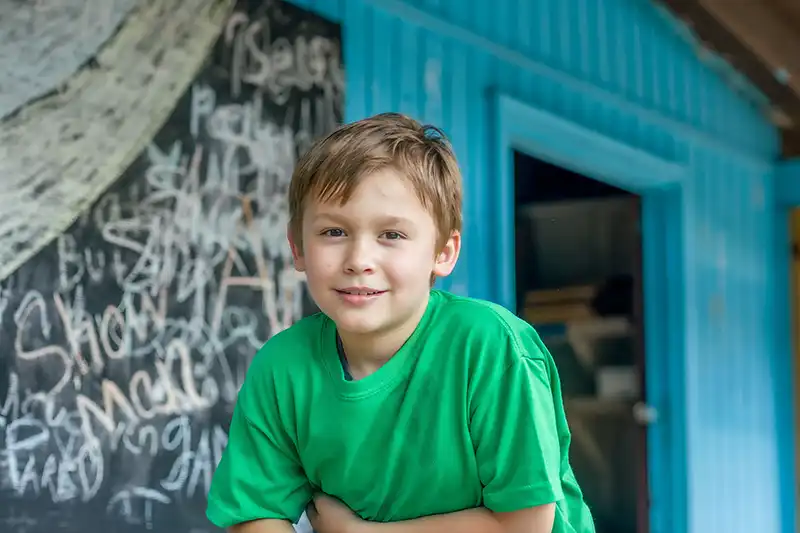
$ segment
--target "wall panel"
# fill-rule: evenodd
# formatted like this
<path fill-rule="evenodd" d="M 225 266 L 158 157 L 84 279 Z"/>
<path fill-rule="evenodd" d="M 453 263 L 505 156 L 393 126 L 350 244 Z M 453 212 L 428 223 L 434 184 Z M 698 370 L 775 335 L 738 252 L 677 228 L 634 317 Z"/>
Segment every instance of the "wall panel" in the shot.
<path fill-rule="evenodd" d="M 781 354 L 776 351 L 773 302 L 775 258 L 772 163 L 778 152 L 778 136 L 755 104 L 763 98 L 720 61 L 701 49 L 685 28 L 645 0 L 469 0 L 310 0 L 302 2 L 345 23 L 345 61 L 348 66 L 347 119 L 352 120 L 381 111 L 400 110 L 441 126 L 451 136 L 465 173 L 465 244 L 462 262 L 446 286 L 478 297 L 493 298 L 497 295 L 494 214 L 489 93 L 499 91 L 656 155 L 689 166 L 691 178 L 683 190 L 682 227 L 666 228 L 682 236 L 686 248 L 677 252 L 685 280 L 685 379 L 675 394 L 685 395 L 687 460 L 686 487 L 673 487 L 673 494 L 687 501 L 686 527 L 692 533 L 723 531 L 733 533 L 788 531 L 786 509 L 781 510 L 779 454 L 785 418 L 776 398 L 787 386 L 779 379 Z M 653 533 L 672 533 L 656 523 Z"/>

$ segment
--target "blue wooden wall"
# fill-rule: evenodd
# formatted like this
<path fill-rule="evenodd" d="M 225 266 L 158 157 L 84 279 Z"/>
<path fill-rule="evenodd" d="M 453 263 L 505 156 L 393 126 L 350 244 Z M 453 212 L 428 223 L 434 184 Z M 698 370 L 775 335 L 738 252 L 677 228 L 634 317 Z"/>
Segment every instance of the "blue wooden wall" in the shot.
<path fill-rule="evenodd" d="M 660 9 L 643 0 L 293 0 L 343 24 L 347 81 L 347 121 L 392 109 L 441 125 L 453 141 L 465 175 L 465 246 L 460 266 L 451 280 L 450 289 L 495 300 L 498 295 L 492 212 L 488 199 L 491 195 L 489 91 L 499 91 L 631 145 L 684 165 L 690 170 L 682 195 L 681 222 L 671 229 L 684 244 L 679 253 L 685 285 L 682 344 L 672 363 L 685 380 L 671 393 L 682 396 L 685 413 L 661 413 L 681 422 L 682 447 L 651 461 L 674 461 L 660 466 L 680 472 L 678 486 L 653 488 L 652 533 L 776 533 L 794 530 L 794 494 L 789 357 L 784 329 L 776 328 L 778 251 L 773 163 L 778 153 L 777 133 L 751 102 L 759 97 L 728 69 L 697 48 L 684 30 Z M 668 509 L 659 498 L 668 489 L 672 495 Z"/>

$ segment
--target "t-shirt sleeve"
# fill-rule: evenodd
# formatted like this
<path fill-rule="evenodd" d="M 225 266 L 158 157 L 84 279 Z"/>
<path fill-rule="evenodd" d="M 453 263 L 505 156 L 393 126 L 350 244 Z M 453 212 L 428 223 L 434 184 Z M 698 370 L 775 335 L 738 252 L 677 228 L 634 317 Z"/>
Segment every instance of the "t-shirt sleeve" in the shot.
<path fill-rule="evenodd" d="M 226 528 L 239 523 L 259 519 L 283 519 L 296 523 L 313 494 L 301 465 L 294 446 L 280 419 L 271 379 L 255 381 L 248 371 L 248 377 L 240 392 L 234 411 L 229 432 L 228 442 L 214 475 L 210 489 L 206 515 L 212 523 L 221 528 Z"/>
<path fill-rule="evenodd" d="M 496 512 L 510 512 L 557 502 L 563 498 L 560 476 L 561 455 L 556 411 L 551 385 L 550 370 L 547 360 L 515 353 L 511 363 L 503 367 L 497 364 L 495 374 L 482 381 L 486 385 L 476 396 L 470 425 L 483 492 L 484 507 Z M 510 339 L 508 350 L 518 350 Z"/>

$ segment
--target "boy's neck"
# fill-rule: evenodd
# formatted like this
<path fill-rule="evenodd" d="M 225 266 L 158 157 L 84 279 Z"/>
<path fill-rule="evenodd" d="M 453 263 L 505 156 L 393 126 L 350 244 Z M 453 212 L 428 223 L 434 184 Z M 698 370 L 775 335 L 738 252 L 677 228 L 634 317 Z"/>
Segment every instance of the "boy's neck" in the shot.
<path fill-rule="evenodd" d="M 374 373 L 390 360 L 400 349 L 414 332 L 424 315 L 427 308 L 428 301 L 427 299 L 418 311 L 402 324 L 385 332 L 379 332 L 366 335 L 352 334 L 345 331 L 339 331 L 339 334 L 350 374 L 354 380 L 362 379 Z"/>

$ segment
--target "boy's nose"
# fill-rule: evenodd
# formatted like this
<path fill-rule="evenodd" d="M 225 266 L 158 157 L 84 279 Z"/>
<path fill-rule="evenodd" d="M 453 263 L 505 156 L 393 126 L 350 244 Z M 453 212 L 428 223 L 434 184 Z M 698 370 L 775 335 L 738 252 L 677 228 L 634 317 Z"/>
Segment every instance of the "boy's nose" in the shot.
<path fill-rule="evenodd" d="M 374 260 L 372 251 L 369 244 L 360 239 L 356 239 L 352 244 L 348 252 L 345 265 L 345 271 L 352 274 L 358 274 L 366 272 L 372 272 L 374 269 Z"/>

